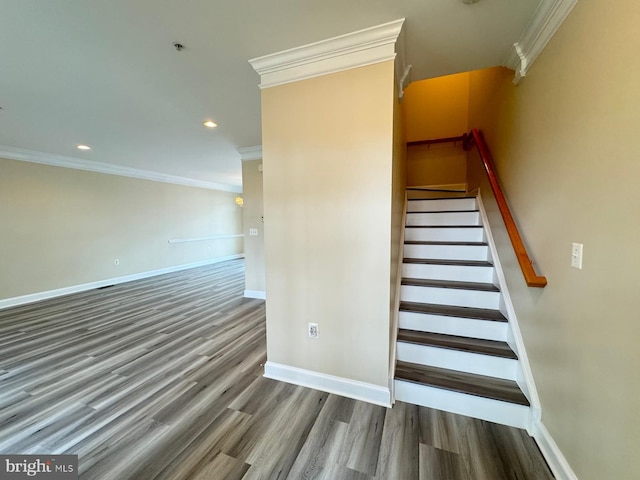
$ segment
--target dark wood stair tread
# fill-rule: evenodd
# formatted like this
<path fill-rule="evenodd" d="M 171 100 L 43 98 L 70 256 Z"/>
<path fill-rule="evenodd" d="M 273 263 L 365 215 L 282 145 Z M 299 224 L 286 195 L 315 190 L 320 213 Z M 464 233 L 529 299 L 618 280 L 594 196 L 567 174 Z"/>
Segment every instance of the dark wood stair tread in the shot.
<path fill-rule="evenodd" d="M 398 333 L 398 341 L 433 347 L 443 348 L 504 358 L 517 360 L 517 356 L 506 342 L 442 334 L 411 330 L 400 329 Z"/>
<path fill-rule="evenodd" d="M 434 200 L 438 200 L 461 199 L 475 199 L 478 197 L 472 196 L 462 196 L 460 197 L 452 197 L 430 198 L 423 198 L 425 199 L 418 198 L 408 199 L 408 201 L 413 201 Z M 429 189 L 423 188 L 409 187 L 405 190 L 413 190 L 422 191 L 426 190 L 429 191 Z M 457 190 L 459 191 L 453 190 L 448 190 L 446 191 L 459 192 L 463 192 L 465 191 Z"/>
<path fill-rule="evenodd" d="M 498 310 L 456 306 L 434 304 L 414 302 L 407 302 L 403 301 L 400 305 L 400 311 L 412 312 L 414 313 L 465 318 L 490 321 L 507 322 L 507 318 Z"/>
<path fill-rule="evenodd" d="M 463 393 L 507 402 L 527 406 L 531 405 L 518 386 L 516 382 L 508 380 L 428 366 L 399 361 L 396 365 L 395 378 L 416 383 Z"/>
<path fill-rule="evenodd" d="M 453 241 L 444 242 L 446 241 L 438 242 L 423 240 L 405 240 L 404 244 L 407 245 L 450 245 L 459 246 L 466 247 L 464 246 L 475 247 L 486 247 L 488 243 L 484 242 L 451 242 Z"/>
<path fill-rule="evenodd" d="M 446 288 L 493 292 L 499 292 L 499 288 L 495 285 L 491 283 L 469 282 L 442 280 L 427 279 L 403 278 L 402 281 L 402 285 L 417 286 L 427 287 Z"/>
<path fill-rule="evenodd" d="M 470 228 L 481 229 L 484 227 L 481 225 L 405 225 L 405 228 L 421 228 L 425 229 L 436 228 Z"/>
<path fill-rule="evenodd" d="M 461 266 L 494 267 L 491 263 L 487 261 L 459 260 L 432 259 L 416 258 L 407 258 L 409 257 L 403 259 L 403 263 L 418 264 L 438 265 Z"/>
<path fill-rule="evenodd" d="M 405 241 L 405 245 L 438 245 L 461 246 L 486 246 L 489 245 L 485 242 L 470 242 L 448 241 L 416 241 L 409 240 Z"/>

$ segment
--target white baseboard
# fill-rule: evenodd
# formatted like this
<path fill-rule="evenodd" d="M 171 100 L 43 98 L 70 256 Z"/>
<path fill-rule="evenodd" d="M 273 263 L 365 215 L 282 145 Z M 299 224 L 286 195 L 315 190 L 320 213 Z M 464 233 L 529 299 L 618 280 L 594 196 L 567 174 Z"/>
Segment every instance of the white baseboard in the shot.
<path fill-rule="evenodd" d="M 331 393 L 366 402 L 387 407 L 391 407 L 391 394 L 389 388 L 353 380 L 289 366 L 269 361 L 265 363 L 265 370 L 264 377 Z"/>
<path fill-rule="evenodd" d="M 66 295 L 131 281 L 179 271 L 222 262 L 234 259 L 243 258 L 245 254 L 238 254 L 211 259 L 154 270 L 108 279 L 41 292 L 0 300 L 0 310 L 12 307 L 44 300 Z"/>
<path fill-rule="evenodd" d="M 535 426 L 533 436 L 537 443 L 552 472 L 557 480 L 578 480 L 578 478 L 571 468 L 569 464 L 543 423 L 541 421 Z"/>
<path fill-rule="evenodd" d="M 249 298 L 261 299 L 265 299 L 266 301 L 266 293 L 265 291 L 251 290 L 245 290 L 244 293 L 244 297 Z"/>

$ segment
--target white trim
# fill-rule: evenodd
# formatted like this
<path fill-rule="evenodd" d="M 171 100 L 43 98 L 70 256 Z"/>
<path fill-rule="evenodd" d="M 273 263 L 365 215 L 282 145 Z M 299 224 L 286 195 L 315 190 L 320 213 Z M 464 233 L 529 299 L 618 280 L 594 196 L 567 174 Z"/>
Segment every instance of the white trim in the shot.
<path fill-rule="evenodd" d="M 391 400 L 389 388 L 367 383 L 308 370 L 276 363 L 268 360 L 265 365 L 265 370 L 264 377 L 322 391 L 347 397 L 386 407 L 391 407 Z"/>
<path fill-rule="evenodd" d="M 184 238 L 170 239 L 168 241 L 169 244 L 176 243 L 180 243 L 193 242 L 211 240 L 221 239 L 232 238 L 244 237 L 244 234 L 228 234 L 226 235 L 219 235 L 203 237 Z"/>
<path fill-rule="evenodd" d="M 266 88 L 374 64 L 396 59 L 396 42 L 402 29 L 404 18 L 398 20 L 303 46 L 267 55 L 249 60 L 251 65 L 261 78 L 260 88 Z"/>
<path fill-rule="evenodd" d="M 411 81 L 410 73 L 413 65 L 407 65 L 404 70 L 402 74 L 398 73 L 400 72 L 399 66 L 400 62 L 399 59 L 396 63 L 397 67 L 396 69 L 396 73 L 398 85 L 398 97 L 402 100 L 404 95 L 404 91 Z"/>
<path fill-rule="evenodd" d="M 244 293 L 244 297 L 246 298 L 250 298 L 261 299 L 266 300 L 266 292 L 264 291 L 252 290 L 245 290 Z"/>
<path fill-rule="evenodd" d="M 243 258 L 245 254 L 236 254 L 228 256 L 216 258 L 149 271 L 108 279 L 41 292 L 0 300 L 0 310 L 12 307 L 44 300 L 66 295 L 90 290 L 98 288 L 132 281 L 151 277 L 155 276 L 222 262 L 239 258 Z"/>
<path fill-rule="evenodd" d="M 262 150 L 262 145 L 257 146 L 237 148 L 237 151 L 240 155 L 242 161 L 257 160 L 261 160 L 263 155 Z"/>
<path fill-rule="evenodd" d="M 402 101 L 404 94 L 404 90 L 409 84 L 411 80 L 410 74 L 411 74 L 412 65 L 406 63 L 406 54 L 404 30 L 402 28 L 396 41 L 396 50 L 397 54 L 395 60 L 395 73 L 398 92 L 397 91 L 398 97 Z"/>
<path fill-rule="evenodd" d="M 534 430 L 533 436 L 537 443 L 552 472 L 557 480 L 578 480 L 577 476 L 573 471 L 566 459 L 550 434 L 542 422 L 540 420 Z"/>
<path fill-rule="evenodd" d="M 577 0 L 542 0 L 529 24 L 518 41 L 512 47 L 503 65 L 516 71 L 513 83 L 518 84 L 522 77 L 525 77 L 531 66 L 562 24 L 577 2 Z"/>
<path fill-rule="evenodd" d="M 235 186 L 203 181 L 177 176 L 100 162 L 64 156 L 0 145 L 0 157 L 7 159 L 54 166 L 81 170 L 140 179 L 206 189 L 226 191 L 238 193 L 242 191 L 241 186 Z"/>
<path fill-rule="evenodd" d="M 519 360 L 520 372 L 523 378 L 516 378 L 520 387 L 525 393 L 530 403 L 530 419 L 527 429 L 528 433 L 532 435 L 535 429 L 535 425 L 540 421 L 542 413 L 541 409 L 541 405 L 527 353 L 517 317 L 511 298 L 507 284 L 495 244 L 486 210 L 482 199 L 480 190 L 478 190 L 477 199 L 477 203 L 488 244 L 492 261 L 494 266 L 494 271 L 501 289 L 503 303 L 509 323 L 510 328 L 515 344 L 515 350 Z"/>

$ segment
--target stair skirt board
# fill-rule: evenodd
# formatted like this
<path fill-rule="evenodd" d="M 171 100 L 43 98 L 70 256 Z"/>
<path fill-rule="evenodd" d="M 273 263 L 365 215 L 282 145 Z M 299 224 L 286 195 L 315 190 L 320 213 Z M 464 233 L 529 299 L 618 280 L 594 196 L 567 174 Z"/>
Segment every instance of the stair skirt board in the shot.
<path fill-rule="evenodd" d="M 469 337 L 506 342 L 508 337 L 508 324 L 504 322 L 445 316 L 417 313 L 413 312 L 401 311 L 399 315 L 399 328 L 402 329 Z"/>
<path fill-rule="evenodd" d="M 487 261 L 489 251 L 487 245 L 436 245 L 414 244 L 404 244 L 404 258 L 411 258 L 438 259 L 449 260 Z"/>
<path fill-rule="evenodd" d="M 522 429 L 527 429 L 529 425 L 530 407 L 453 391 L 414 383 L 402 380 L 394 380 L 395 400 L 423 406 L 449 412 L 481 419 Z"/>
<path fill-rule="evenodd" d="M 486 283 L 494 283 L 494 271 L 492 266 L 486 266 L 482 267 L 478 266 L 446 265 L 436 264 L 404 263 L 402 267 L 402 278 L 428 279 Z"/>
<path fill-rule="evenodd" d="M 396 355 L 397 360 L 412 363 L 437 367 L 510 380 L 517 380 L 518 360 L 445 348 L 423 345 L 413 343 L 398 341 Z"/>
<path fill-rule="evenodd" d="M 407 212 L 439 211 L 476 210 L 477 206 L 476 197 L 471 198 L 458 198 L 442 200 L 444 199 L 409 199 L 407 206 Z"/>
<path fill-rule="evenodd" d="M 420 226 L 405 229 L 405 241 L 429 241 L 472 242 L 485 242 L 483 227 L 479 226 L 444 226 L 421 227 Z"/>
<path fill-rule="evenodd" d="M 494 292 L 448 288 L 427 287 L 408 285 L 401 285 L 400 297 L 401 301 L 467 307 L 499 310 L 500 305 L 500 292 Z"/>
<path fill-rule="evenodd" d="M 407 212 L 406 226 L 435 226 L 450 225 L 454 226 L 469 225 L 479 225 L 479 212 L 475 211 L 463 211 L 459 212 L 439 212 L 423 213 Z"/>

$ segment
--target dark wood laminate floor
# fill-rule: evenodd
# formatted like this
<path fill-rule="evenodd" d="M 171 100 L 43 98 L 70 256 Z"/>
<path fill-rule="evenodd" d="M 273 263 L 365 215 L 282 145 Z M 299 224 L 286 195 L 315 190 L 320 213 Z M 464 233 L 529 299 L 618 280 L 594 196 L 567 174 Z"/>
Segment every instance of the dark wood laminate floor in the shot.
<path fill-rule="evenodd" d="M 264 301 L 243 298 L 243 261 L 233 261 L 0 311 L 0 453 L 78 453 L 81 479 L 208 479 L 283 479 L 520 480 L 553 478 L 532 439 L 523 431 L 399 402 L 390 409 L 262 378 L 265 355 Z"/>

